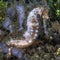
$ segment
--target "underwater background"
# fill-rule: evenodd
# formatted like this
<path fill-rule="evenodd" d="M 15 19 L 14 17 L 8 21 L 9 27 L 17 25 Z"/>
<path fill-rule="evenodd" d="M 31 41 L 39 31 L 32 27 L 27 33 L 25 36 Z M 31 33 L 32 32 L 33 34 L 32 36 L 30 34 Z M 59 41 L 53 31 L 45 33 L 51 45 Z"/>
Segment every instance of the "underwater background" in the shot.
<path fill-rule="evenodd" d="M 37 60 L 60 60 L 60 0 L 0 0 L 0 60 L 34 60 L 32 59 Z M 11 51 L 9 50 L 9 54 L 8 51 L 8 46 L 6 46 L 5 42 L 10 40 L 11 38 L 15 39 L 19 39 L 23 36 L 22 35 L 26 30 L 27 29 L 26 24 L 27 16 L 28 16 L 30 11 L 35 8 L 41 6 L 43 7 L 44 6 L 47 5 L 49 8 L 49 18 L 46 22 L 47 28 L 48 34 L 49 32 L 48 36 L 45 36 L 44 33 L 43 29 L 40 29 L 39 31 L 39 35 L 35 41 L 32 45 L 28 47 L 23 49 L 18 48 L 14 47 L 10 49 L 13 49 Z M 17 14 L 16 10 L 17 12 L 18 10 L 18 16 Z M 43 24 L 42 22 L 41 24 Z"/>

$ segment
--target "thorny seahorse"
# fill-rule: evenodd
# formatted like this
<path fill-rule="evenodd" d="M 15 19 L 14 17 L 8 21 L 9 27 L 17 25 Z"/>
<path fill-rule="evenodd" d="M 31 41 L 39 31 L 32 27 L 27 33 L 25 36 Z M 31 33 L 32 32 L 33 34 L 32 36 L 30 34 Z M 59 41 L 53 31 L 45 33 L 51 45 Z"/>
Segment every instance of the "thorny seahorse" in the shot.
<path fill-rule="evenodd" d="M 6 42 L 7 46 L 14 47 L 12 46 L 19 48 L 24 48 L 29 46 L 34 42 L 38 35 L 39 30 L 38 32 L 39 26 L 39 22 L 37 18 L 38 13 L 43 19 L 43 20 L 45 26 L 45 23 L 45 22 L 48 18 L 48 12 L 46 7 L 36 7 L 38 8 L 34 8 L 29 14 L 27 18 L 27 22 L 26 27 L 27 25 L 27 30 L 23 35 L 24 38 L 22 38 L 18 40 L 16 39 L 17 40 L 11 39 L 9 39 L 11 40 Z M 46 35 L 47 30 L 46 32 L 46 25 L 45 27 L 44 25 L 44 28 L 45 31 L 44 31 Z M 44 21 L 44 20 L 45 20 L 45 21 Z"/>

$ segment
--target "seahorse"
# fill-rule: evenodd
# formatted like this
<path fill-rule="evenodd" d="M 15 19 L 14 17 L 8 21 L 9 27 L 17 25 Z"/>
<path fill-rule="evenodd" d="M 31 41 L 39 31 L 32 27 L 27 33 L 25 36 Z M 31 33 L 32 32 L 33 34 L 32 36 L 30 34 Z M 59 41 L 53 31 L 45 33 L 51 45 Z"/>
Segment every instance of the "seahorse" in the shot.
<path fill-rule="evenodd" d="M 27 24 L 26 22 L 27 29 L 25 33 L 23 35 L 24 38 L 18 39 L 20 40 L 14 39 L 9 39 L 11 40 L 6 42 L 7 46 L 14 47 L 12 46 L 19 48 L 24 48 L 29 46 L 32 45 L 36 38 L 37 38 L 39 31 L 38 32 L 39 26 L 39 22 L 37 18 L 38 13 L 41 17 L 42 16 L 43 19 L 47 20 L 48 19 L 48 15 L 46 10 L 45 9 L 47 8 L 41 7 L 36 7 L 38 8 L 34 8 L 29 14 L 27 18 Z M 46 12 L 45 13 L 45 11 L 46 11 Z"/>

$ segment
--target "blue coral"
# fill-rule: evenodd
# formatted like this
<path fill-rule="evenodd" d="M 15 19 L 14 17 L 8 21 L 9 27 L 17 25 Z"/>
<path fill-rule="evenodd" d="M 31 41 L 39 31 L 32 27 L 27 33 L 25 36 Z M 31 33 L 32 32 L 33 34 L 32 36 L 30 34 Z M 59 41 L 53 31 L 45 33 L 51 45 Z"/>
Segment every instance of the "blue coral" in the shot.
<path fill-rule="evenodd" d="M 15 56 L 19 59 L 23 58 L 22 57 L 22 55 L 21 51 L 15 48 L 12 48 L 11 52 L 13 56 Z"/>
<path fill-rule="evenodd" d="M 4 23 L 3 22 L 3 27 L 7 29 L 8 25 L 9 27 L 10 22 L 10 18 L 8 17 L 6 17 L 6 19 Z"/>
<path fill-rule="evenodd" d="M 7 15 L 10 17 L 14 16 L 14 11 L 13 7 L 9 7 L 7 11 Z"/>
<path fill-rule="evenodd" d="M 24 8 L 21 4 L 17 4 L 16 7 L 18 17 L 19 25 L 19 31 L 23 29 L 23 25 L 22 27 L 23 23 L 25 17 L 25 13 Z"/>
<path fill-rule="evenodd" d="M 7 48 L 6 44 L 0 43 L 0 48 L 1 48 L 3 53 L 8 53 L 8 46 Z M 1 51 L 0 50 L 0 52 L 1 52 Z"/>
<path fill-rule="evenodd" d="M 8 30 L 10 30 L 11 33 L 12 31 L 12 26 L 10 24 L 11 21 L 9 17 L 6 17 L 6 19 L 3 24 L 3 27 Z"/>

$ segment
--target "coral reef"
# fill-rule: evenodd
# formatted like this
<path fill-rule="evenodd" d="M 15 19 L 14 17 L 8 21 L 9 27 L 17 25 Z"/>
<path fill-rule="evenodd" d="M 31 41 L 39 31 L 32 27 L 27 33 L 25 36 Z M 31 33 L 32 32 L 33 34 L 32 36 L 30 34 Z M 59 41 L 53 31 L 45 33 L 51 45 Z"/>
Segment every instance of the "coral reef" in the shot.
<path fill-rule="evenodd" d="M 59 17 L 59 15 L 55 15 L 54 14 L 55 18 L 53 18 L 53 13 L 52 15 L 52 17 L 49 13 L 49 5 L 48 7 L 46 0 L 41 0 L 43 1 L 37 0 L 23 0 L 19 1 L 21 0 L 17 1 L 15 0 L 11 0 L 9 1 L 8 2 L 8 8 L 6 4 L 6 7 L 1 11 L 4 11 L 0 14 L 0 18 L 3 14 L 4 19 L 0 19 L 2 22 L 0 25 L 0 59 L 3 60 L 34 60 L 32 59 L 37 60 L 60 60 L 60 24 L 58 20 L 59 19 L 58 17 L 57 21 L 53 20 L 57 17 L 55 16 Z M 7 0 L 3 2 L 2 1 L 2 0 L 1 1 L 2 3 L 6 3 L 7 1 Z M 52 9 L 53 9 L 53 7 L 51 10 L 50 8 L 50 14 Z M 50 2 L 51 4 L 51 1 L 49 0 Z M 50 15 L 50 17 L 48 16 Z M 50 7 L 51 8 L 51 5 Z M 53 10 L 52 13 L 53 11 L 54 12 Z"/>

